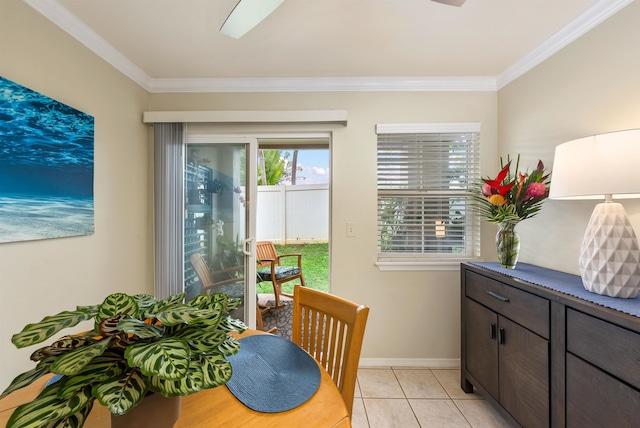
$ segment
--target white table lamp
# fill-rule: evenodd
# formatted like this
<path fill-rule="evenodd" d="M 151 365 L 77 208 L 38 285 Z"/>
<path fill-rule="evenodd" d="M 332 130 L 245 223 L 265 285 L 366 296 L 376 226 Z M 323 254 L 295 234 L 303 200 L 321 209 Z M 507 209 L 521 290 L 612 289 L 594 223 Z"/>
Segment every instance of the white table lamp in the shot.
<path fill-rule="evenodd" d="M 587 227 L 580 250 L 579 265 L 583 284 L 586 290 L 603 295 L 624 298 L 635 298 L 640 290 L 640 250 L 637 238 L 624 209 L 620 203 L 613 202 L 613 198 L 640 198 L 640 128 L 597 135 L 566 142 L 556 147 L 549 199 L 599 199 L 604 197 L 604 201 L 595 207 Z"/>

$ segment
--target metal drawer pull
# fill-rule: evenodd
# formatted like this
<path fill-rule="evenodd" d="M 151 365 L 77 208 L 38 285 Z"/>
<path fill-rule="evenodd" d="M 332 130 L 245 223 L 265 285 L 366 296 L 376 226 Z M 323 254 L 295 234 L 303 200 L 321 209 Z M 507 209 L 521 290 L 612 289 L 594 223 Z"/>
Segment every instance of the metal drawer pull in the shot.
<path fill-rule="evenodd" d="M 502 345 L 506 344 L 505 343 L 505 332 L 504 328 L 500 328 L 499 330 L 498 337 L 498 343 Z"/>
<path fill-rule="evenodd" d="M 488 294 L 493 297 L 504 302 L 509 302 L 509 300 L 508 298 L 501 295 L 492 291 L 487 291 L 487 295 Z"/>
<path fill-rule="evenodd" d="M 496 325 L 495 323 L 491 323 L 490 328 L 490 339 L 495 340 L 496 338 Z"/>

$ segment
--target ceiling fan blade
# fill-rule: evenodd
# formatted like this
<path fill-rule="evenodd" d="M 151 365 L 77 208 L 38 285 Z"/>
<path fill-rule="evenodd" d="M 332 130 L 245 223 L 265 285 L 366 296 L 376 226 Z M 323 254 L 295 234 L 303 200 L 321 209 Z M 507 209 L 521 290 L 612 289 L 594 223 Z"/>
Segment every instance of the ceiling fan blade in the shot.
<path fill-rule="evenodd" d="M 462 6 L 465 2 L 467 0 L 431 0 L 433 1 L 444 4 L 452 6 L 456 6 L 458 7 Z"/>
<path fill-rule="evenodd" d="M 264 19 L 285 0 L 239 0 L 234 8 L 221 27 L 220 32 L 237 39 L 241 37 Z"/>

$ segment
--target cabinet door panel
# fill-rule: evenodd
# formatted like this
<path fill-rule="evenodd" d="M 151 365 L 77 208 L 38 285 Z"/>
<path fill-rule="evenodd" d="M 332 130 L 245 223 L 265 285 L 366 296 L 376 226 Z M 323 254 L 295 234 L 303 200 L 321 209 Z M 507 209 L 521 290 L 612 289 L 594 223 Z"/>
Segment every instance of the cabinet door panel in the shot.
<path fill-rule="evenodd" d="M 632 427 L 640 427 L 640 392 L 619 381 L 584 361 L 567 352 L 567 381 L 566 385 L 567 395 L 567 412 L 566 419 L 568 428 Z"/>
<path fill-rule="evenodd" d="M 472 300 L 467 298 L 465 301 L 465 327 L 466 331 L 465 338 L 465 348 L 466 370 L 497 400 L 498 398 L 498 350 L 496 337 L 498 320 L 496 314 L 483 306 Z"/>
<path fill-rule="evenodd" d="M 550 423 L 549 414 L 549 342 L 528 330 L 500 315 L 499 320 L 499 326 L 503 333 L 503 343 L 499 344 L 500 366 L 499 373 L 500 403 L 523 427 L 548 427 Z"/>

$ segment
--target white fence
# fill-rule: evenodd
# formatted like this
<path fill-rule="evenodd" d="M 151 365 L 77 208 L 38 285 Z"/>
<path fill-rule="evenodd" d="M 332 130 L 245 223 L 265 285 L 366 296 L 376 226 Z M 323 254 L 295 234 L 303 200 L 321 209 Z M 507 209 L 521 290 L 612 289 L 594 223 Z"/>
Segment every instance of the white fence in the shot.
<path fill-rule="evenodd" d="M 329 193 L 328 184 L 316 185 L 258 186 L 257 217 L 256 230 L 257 240 L 267 240 L 279 244 L 328 242 L 329 208 Z"/>

